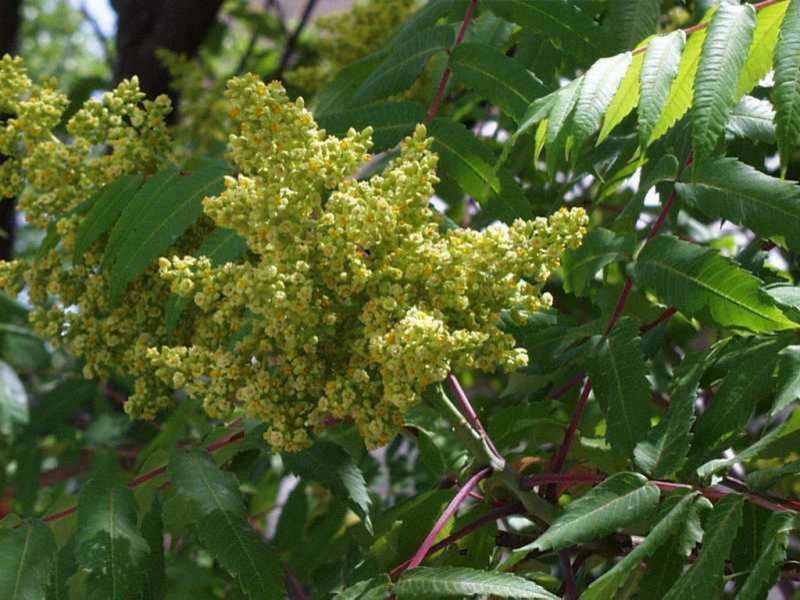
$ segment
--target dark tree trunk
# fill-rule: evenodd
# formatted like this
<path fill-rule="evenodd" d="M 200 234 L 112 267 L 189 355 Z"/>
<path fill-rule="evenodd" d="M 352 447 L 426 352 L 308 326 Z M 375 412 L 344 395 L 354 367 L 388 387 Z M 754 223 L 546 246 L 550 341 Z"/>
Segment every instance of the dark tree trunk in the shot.
<path fill-rule="evenodd" d="M 117 63 L 115 71 L 115 83 L 134 75 L 138 76 L 142 90 L 151 98 L 166 93 L 176 100 L 174 92 L 169 88 L 170 76 L 155 55 L 156 49 L 163 48 L 191 57 L 195 55 L 213 22 L 223 0 L 112 0 L 112 4 L 118 15 L 117 46 Z"/>
<path fill-rule="evenodd" d="M 20 25 L 20 9 L 22 0 L 0 0 L 0 57 L 6 54 L 14 54 L 17 46 L 17 41 Z M 3 234 L 0 238 L 0 260 L 10 260 L 13 256 L 13 249 L 16 226 L 15 202 L 13 198 L 1 198 L 0 203 L 0 224 Z M 0 114 L 0 122 L 8 116 Z M 0 164 L 6 158 L 0 154 Z"/>

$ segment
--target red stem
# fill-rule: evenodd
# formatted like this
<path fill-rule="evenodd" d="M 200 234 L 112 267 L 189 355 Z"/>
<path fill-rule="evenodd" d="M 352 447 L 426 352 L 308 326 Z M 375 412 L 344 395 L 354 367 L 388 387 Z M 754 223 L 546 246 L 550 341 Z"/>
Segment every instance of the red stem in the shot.
<path fill-rule="evenodd" d="M 633 283 L 630 278 L 626 278 L 625 284 L 615 306 L 612 316 L 604 333 L 606 337 L 611 333 L 618 323 L 623 314 L 633 288 Z"/>
<path fill-rule="evenodd" d="M 488 467 L 482 469 L 473 475 L 464 485 L 450 502 L 438 519 L 432 529 L 426 537 L 417 551 L 408 562 L 407 566 L 396 574 L 397 577 L 404 569 L 413 569 L 420 565 L 432 548 L 436 539 L 449 521 L 479 482 L 492 474 L 492 469 Z"/>
<path fill-rule="evenodd" d="M 562 470 L 573 441 L 578 426 L 585 412 L 592 387 L 590 380 L 587 378 L 584 385 L 582 393 L 576 406 L 572 418 L 566 431 L 562 443 L 552 461 L 551 467 L 554 472 L 558 473 Z"/>
<path fill-rule="evenodd" d="M 130 480 L 128 484 L 129 489 L 134 489 L 155 478 L 165 473 L 167 469 L 167 465 L 162 465 Z M 244 439 L 244 431 L 238 431 L 216 442 L 214 442 L 206 446 L 206 450 L 212 453 L 223 448 Z M 60 511 L 46 516 L 41 519 L 45 522 L 56 521 L 71 515 L 76 512 L 76 505 Z"/>
<path fill-rule="evenodd" d="M 452 71 L 448 64 L 443 72 L 439 82 L 436 94 L 430 106 L 425 118 L 425 123 L 430 123 L 437 115 L 444 101 L 446 90 Z M 468 29 L 477 6 L 477 0 L 471 0 L 466 12 L 451 52 L 462 43 Z"/>
<path fill-rule="evenodd" d="M 432 546 L 425 556 L 427 557 L 451 545 L 482 527 L 503 517 L 518 513 L 524 510 L 521 504 L 515 503 L 511 503 L 496 507 L 488 513 L 465 526 L 441 541 Z M 390 578 L 394 581 L 406 570 L 409 569 L 410 559 L 393 568 L 389 573 Z"/>
<path fill-rule="evenodd" d="M 565 596 L 568 600 L 578 600 L 579 596 L 572 563 L 568 549 L 559 552 L 559 561 L 563 576 Z"/>
<path fill-rule="evenodd" d="M 570 380 L 559 388 L 551 392 L 551 393 L 547 398 L 555 400 L 560 398 L 567 394 L 572 388 L 580 384 L 583 380 L 586 375 L 586 373 L 582 371 L 577 374 Z"/>
<path fill-rule="evenodd" d="M 502 456 L 492 441 L 482 424 L 477 413 L 468 398 L 456 376 L 451 373 L 446 377 L 454 394 L 457 398 L 468 421 L 473 428 L 486 443 L 489 448 L 498 459 L 502 460 Z"/>
<path fill-rule="evenodd" d="M 669 320 L 677 313 L 677 309 L 673 307 L 667 309 L 656 319 L 648 323 L 644 324 L 640 327 L 640 332 L 645 333 L 654 329 L 664 322 Z"/>

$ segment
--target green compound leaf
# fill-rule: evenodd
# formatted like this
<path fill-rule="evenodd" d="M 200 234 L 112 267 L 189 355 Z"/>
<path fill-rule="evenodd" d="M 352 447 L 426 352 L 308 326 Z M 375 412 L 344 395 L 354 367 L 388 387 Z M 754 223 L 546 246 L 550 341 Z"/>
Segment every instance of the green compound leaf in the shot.
<path fill-rule="evenodd" d="M 772 332 L 796 327 L 761 290 L 762 281 L 730 260 L 721 256 L 715 251 L 684 242 L 668 235 L 661 235 L 650 241 L 640 255 L 633 271 L 635 279 L 642 287 L 654 289 L 666 304 L 675 306 L 681 311 L 691 315 L 706 313 L 719 325 L 746 329 L 756 332 Z"/>
<path fill-rule="evenodd" d="M 734 158 L 724 158 L 699 164 L 693 171 L 691 183 L 677 183 L 676 188 L 683 199 L 710 217 L 723 219 L 751 229 L 761 237 L 784 236 L 790 248 L 800 251 L 800 187 L 795 183 L 769 176 Z"/>
<path fill-rule="evenodd" d="M 637 473 L 620 472 L 612 476 L 567 506 L 565 510 L 537 540 L 515 551 L 515 553 L 526 553 L 532 550 L 557 550 L 603 537 L 633 524 L 651 515 L 657 508 L 660 495 L 659 488 Z"/>
<path fill-rule="evenodd" d="M 422 598 L 462 597 L 466 596 L 485 595 L 503 598 L 548 600 L 555 600 L 559 598 L 533 582 L 512 574 L 457 567 L 441 567 L 437 568 L 419 567 L 408 572 L 402 576 L 395 586 L 395 592 L 399 600 Z"/>
<path fill-rule="evenodd" d="M 671 84 L 669 93 L 666 100 L 663 104 L 663 110 L 657 120 L 647 141 L 648 146 L 668 132 L 686 113 L 692 104 L 695 81 L 702 51 L 709 29 L 701 29 L 690 36 L 686 42 L 677 74 Z M 706 13 L 701 23 L 707 23 L 712 19 L 717 10 L 716 5 Z"/>
<path fill-rule="evenodd" d="M 770 101 L 749 96 L 744 96 L 732 111 L 726 129 L 727 133 L 731 136 L 768 144 L 774 144 L 776 139 L 775 134 L 775 111 Z"/>
<path fill-rule="evenodd" d="M 665 596 L 665 600 L 675 600 L 689 598 L 715 598 L 722 592 L 725 563 L 730 554 L 731 547 L 742 520 L 743 497 L 731 493 L 717 503 L 706 523 L 702 549 L 697 560 L 689 570 L 685 573 L 681 577 Z"/>
<path fill-rule="evenodd" d="M 496 105 L 518 123 L 522 120 L 530 104 L 536 99 L 545 95 L 547 91 L 541 82 L 520 63 L 493 46 L 475 43 L 464 43 L 452 52 L 450 64 L 457 81 L 476 91 Z"/>
<path fill-rule="evenodd" d="M 639 82 L 644 59 L 644 55 L 640 53 L 632 57 L 630 66 L 606 112 L 601 130 L 596 141 L 599 146 L 610 134 L 638 104 L 640 95 L 640 87 Z"/>
<path fill-rule="evenodd" d="M 676 383 L 671 394 L 671 400 L 667 413 L 657 426 L 650 431 L 645 439 L 636 446 L 634 453 L 637 466 L 653 478 L 663 478 L 679 470 L 685 461 L 689 450 L 692 437 L 690 431 L 695 419 L 694 409 L 699 383 L 705 369 L 705 355 L 686 360 L 675 377 Z"/>
<path fill-rule="evenodd" d="M 178 239 L 203 213 L 202 199 L 220 193 L 223 188 L 223 177 L 229 173 L 229 167 L 223 162 L 211 162 L 192 173 L 186 174 L 173 167 L 160 172 L 147 181 L 124 210 L 111 233 L 104 260 L 104 266 L 110 266 L 110 293 L 113 301 L 119 301 L 128 284 L 142 273 Z"/>
<path fill-rule="evenodd" d="M 695 509 L 698 493 L 693 493 L 685 496 L 655 525 L 642 543 L 638 545 L 610 570 L 594 581 L 582 595 L 582 600 L 604 600 L 615 597 L 616 592 L 639 568 L 641 561 L 650 557 L 666 544 L 671 543 L 686 525 L 691 514 Z"/>
<path fill-rule="evenodd" d="M 610 42 L 613 47 L 621 51 L 630 50 L 634 48 L 644 39 L 656 32 L 661 11 L 661 0 L 610 0 L 607 14 L 604 18 L 604 22 L 608 24 Z"/>
<path fill-rule="evenodd" d="M 631 63 L 632 57 L 630 51 L 616 56 L 598 60 L 584 76 L 576 102 L 572 132 L 575 146 L 579 148 L 589 137 L 599 129 L 606 111 L 611 103 Z"/>
<path fill-rule="evenodd" d="M 285 454 L 283 458 L 289 470 L 305 480 L 315 481 L 322 484 L 347 503 L 362 520 L 368 531 L 373 530 L 369 514 L 371 502 L 363 474 L 351 457 L 344 449 L 330 442 L 317 442 L 312 448 L 301 453 Z"/>
<path fill-rule="evenodd" d="M 606 437 L 611 446 L 623 456 L 628 458 L 638 442 L 645 438 L 650 427 L 651 403 L 651 389 L 646 377 L 647 370 L 641 348 L 641 342 L 637 326 L 632 320 L 623 319 L 609 337 L 596 337 L 596 347 L 588 365 L 588 369 L 594 392 L 606 415 Z"/>
<path fill-rule="evenodd" d="M 707 37 L 700 59 L 695 85 L 692 112 L 692 138 L 695 151 L 699 159 L 707 157 L 713 150 L 723 133 L 731 111 L 738 101 L 737 84 L 751 44 L 756 21 L 756 13 L 751 4 L 737 5 L 723 2 L 709 26 Z"/>
<path fill-rule="evenodd" d="M 597 29 L 590 14 L 583 12 L 575 3 L 562 0 L 552 0 L 545 2 L 532 2 L 528 0 L 483 0 L 480 4 L 498 16 L 557 42 L 563 52 L 572 56 L 584 64 L 590 64 L 594 58 L 603 54 L 603 49 L 598 43 Z"/>
<path fill-rule="evenodd" d="M 464 191 L 480 201 L 482 209 L 481 219 L 485 221 L 498 220 L 509 223 L 518 218 L 528 218 L 532 216 L 532 210 L 519 185 L 512 176 L 503 171 L 497 174 L 492 167 L 494 157 L 491 150 L 462 125 L 446 119 L 436 119 L 431 126 L 431 134 L 434 138 L 432 149 L 439 155 L 441 171 L 454 179 Z"/>
<path fill-rule="evenodd" d="M 783 167 L 786 170 L 790 155 L 800 142 L 800 0 L 790 0 L 782 25 L 778 44 L 775 53 L 775 71 L 772 98 L 776 111 L 776 127 L 779 150 Z"/>
<path fill-rule="evenodd" d="M 201 543 L 222 566 L 237 579 L 243 591 L 253 600 L 267 598 L 286 598 L 281 569 L 269 546 L 255 534 L 248 521 L 236 478 L 233 474 L 222 471 L 205 451 L 192 450 L 175 452 L 169 463 L 169 476 L 179 495 L 190 503 L 195 521 L 194 529 L 198 533 Z"/>
<path fill-rule="evenodd" d="M 437 53 L 446 51 L 452 45 L 454 38 L 453 28 L 448 26 L 441 26 L 420 31 L 406 41 L 394 47 L 386 58 L 358 89 L 352 99 L 352 105 L 369 103 L 407 90 L 420 74 L 430 58 Z"/>
<path fill-rule="evenodd" d="M 786 559 L 789 536 L 795 526 L 795 516 L 786 514 L 772 514 L 764 531 L 759 556 L 737 596 L 737 600 L 760 600 L 768 596 L 769 591 L 776 582 L 780 573 L 780 568 Z"/>
<path fill-rule="evenodd" d="M 218 228 L 211 233 L 196 252 L 196 256 L 203 256 L 208 258 L 213 266 L 220 266 L 233 261 L 244 255 L 248 249 L 246 241 L 233 230 Z M 173 333 L 178 324 L 182 313 L 191 302 L 190 298 L 175 294 L 171 294 L 165 307 L 165 326 L 168 334 Z"/>
<path fill-rule="evenodd" d="M 112 227 L 129 202 L 132 200 L 144 181 L 144 176 L 140 174 L 128 174 L 103 187 L 96 195 L 86 216 L 78 230 L 75 243 L 74 260 L 78 262 L 91 245 Z"/>
<path fill-rule="evenodd" d="M 667 103 L 670 91 L 681 64 L 681 57 L 686 41 L 686 34 L 680 30 L 667 35 L 653 38 L 650 42 L 644 56 L 644 61 L 641 71 L 641 95 L 638 111 L 638 121 L 640 137 L 643 146 L 647 145 Z"/>
<path fill-rule="evenodd" d="M 77 504 L 77 561 L 82 570 L 88 573 L 87 588 L 90 592 L 89 598 L 120 600 L 139 596 L 144 588 L 144 567 L 151 549 L 138 530 L 136 502 L 113 458 L 107 455 L 101 455 L 93 475 L 82 488 Z"/>
<path fill-rule="evenodd" d="M 327 113 L 318 118 L 318 123 L 330 133 L 339 136 L 345 135 L 350 128 L 363 129 L 369 126 L 373 128 L 373 150 L 379 152 L 392 147 L 408 135 L 412 133 L 416 125 L 424 120 L 426 111 L 425 107 L 421 104 L 416 102 L 406 102 L 380 101 L 364 107 L 347 109 L 341 112 Z"/>
<path fill-rule="evenodd" d="M 49 528 L 39 520 L 26 520 L 18 528 L 0 532 L 0 596 L 5 600 L 30 600 L 43 598 L 55 563 L 56 549 L 56 540 Z"/>
<path fill-rule="evenodd" d="M 562 259 L 562 267 L 565 291 L 581 296 L 598 271 L 611 263 L 629 258 L 633 253 L 635 245 L 635 237 L 631 234 L 619 234 L 613 231 L 599 227 L 590 231 L 584 239 L 579 248 L 565 252 Z"/>
<path fill-rule="evenodd" d="M 779 32 L 788 7 L 788 2 L 781 2 L 762 9 L 757 13 L 757 22 L 753 37 L 753 41 L 747 59 L 742 68 L 737 91 L 737 97 L 739 98 L 748 93 L 769 73 L 773 66 L 773 56 L 778 40 Z"/>

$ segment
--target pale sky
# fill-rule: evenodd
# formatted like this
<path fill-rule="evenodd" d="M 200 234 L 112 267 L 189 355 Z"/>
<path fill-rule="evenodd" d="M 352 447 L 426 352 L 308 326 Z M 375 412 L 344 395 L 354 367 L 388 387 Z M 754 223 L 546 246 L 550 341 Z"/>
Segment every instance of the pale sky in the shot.
<path fill-rule="evenodd" d="M 116 30 L 116 14 L 110 4 L 109 0 L 70 0 L 70 3 L 77 7 L 85 6 L 88 12 L 95 18 L 103 33 L 110 37 L 114 37 Z"/>

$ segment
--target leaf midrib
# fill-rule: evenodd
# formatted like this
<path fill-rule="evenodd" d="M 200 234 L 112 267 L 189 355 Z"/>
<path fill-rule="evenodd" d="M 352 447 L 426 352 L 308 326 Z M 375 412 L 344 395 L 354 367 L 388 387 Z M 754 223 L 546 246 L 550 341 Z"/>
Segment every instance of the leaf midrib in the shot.
<path fill-rule="evenodd" d="M 28 526 L 25 541 L 16 575 L 14 589 L 12 599 L 18 598 L 18 593 L 21 585 L 22 575 L 29 546 L 33 531 L 33 526 Z"/>
<path fill-rule="evenodd" d="M 739 191 L 730 190 L 710 183 L 703 182 L 691 184 L 703 189 L 707 189 L 722 193 L 726 196 L 726 199 L 735 198 L 741 198 L 763 206 L 771 208 L 792 220 L 797 221 L 798 215 L 785 210 L 781 204 L 774 204 L 770 203 L 769 199 L 764 199 L 748 194 L 747 190 Z M 769 194 L 770 198 L 776 198 L 796 200 L 800 200 L 800 195 L 796 194 L 780 196 L 776 194 Z M 699 202 L 697 208 L 703 209 Z M 737 201 L 744 204 L 743 200 Z"/>
<path fill-rule="evenodd" d="M 261 577 L 261 573 L 254 559 L 251 555 L 246 544 L 239 534 L 233 522 L 224 507 L 208 479 L 204 470 L 197 462 L 197 456 L 191 456 L 192 463 L 194 463 L 201 480 L 218 509 L 223 515 L 232 533 L 239 543 L 244 553 L 251 565 L 253 572 L 261 585 L 261 589 L 270 589 L 265 580 Z"/>
<path fill-rule="evenodd" d="M 755 316 L 774 324 L 782 326 L 783 324 L 772 317 L 761 313 L 760 312 L 716 289 L 696 278 L 688 276 L 682 272 L 656 259 L 648 259 L 641 264 L 648 264 L 659 267 L 708 291 L 713 295 L 729 302 L 734 305 L 739 307 Z"/>
<path fill-rule="evenodd" d="M 466 157 L 460 153 L 452 146 L 444 142 L 441 137 L 434 137 L 436 142 L 440 144 L 460 159 L 461 159 L 463 163 L 467 165 L 472 172 L 480 179 L 493 191 L 494 191 L 496 196 L 500 196 L 500 191 L 498 187 L 499 180 L 494 176 L 491 180 L 487 179 L 483 173 Z"/>
<path fill-rule="evenodd" d="M 645 491 L 650 484 L 646 482 L 641 485 L 641 486 L 607 502 L 589 511 L 578 516 L 574 519 L 568 522 L 566 522 L 561 526 L 556 528 L 556 532 L 562 531 L 567 528 L 574 525 L 576 522 L 585 520 L 595 514 L 602 511 L 612 510 L 608 507 L 612 507 L 618 503 L 623 503 L 630 498 L 628 497 L 638 495 Z M 548 548 L 543 548 L 535 543 L 535 547 L 545 551 Z M 546 535 L 549 530 L 542 535 Z"/>
<path fill-rule="evenodd" d="M 615 397 L 618 401 L 619 406 L 621 410 L 624 421 L 627 426 L 626 438 L 634 431 L 632 426 L 624 397 L 624 386 L 620 376 L 620 372 L 613 351 L 610 340 L 606 341 L 609 358 L 609 362 L 613 372 L 613 380 L 617 389 L 617 393 Z"/>
<path fill-rule="evenodd" d="M 183 211 L 186 207 L 196 200 L 197 197 L 203 195 L 210 188 L 219 183 L 217 177 L 215 177 L 191 193 L 184 197 L 183 201 L 176 204 L 174 209 L 162 218 L 157 226 L 144 238 L 135 245 L 140 248 L 146 247 L 151 240 L 166 227 L 166 223 L 168 223 L 179 213 Z M 136 234 L 135 229 L 126 240 L 126 243 Z"/>

